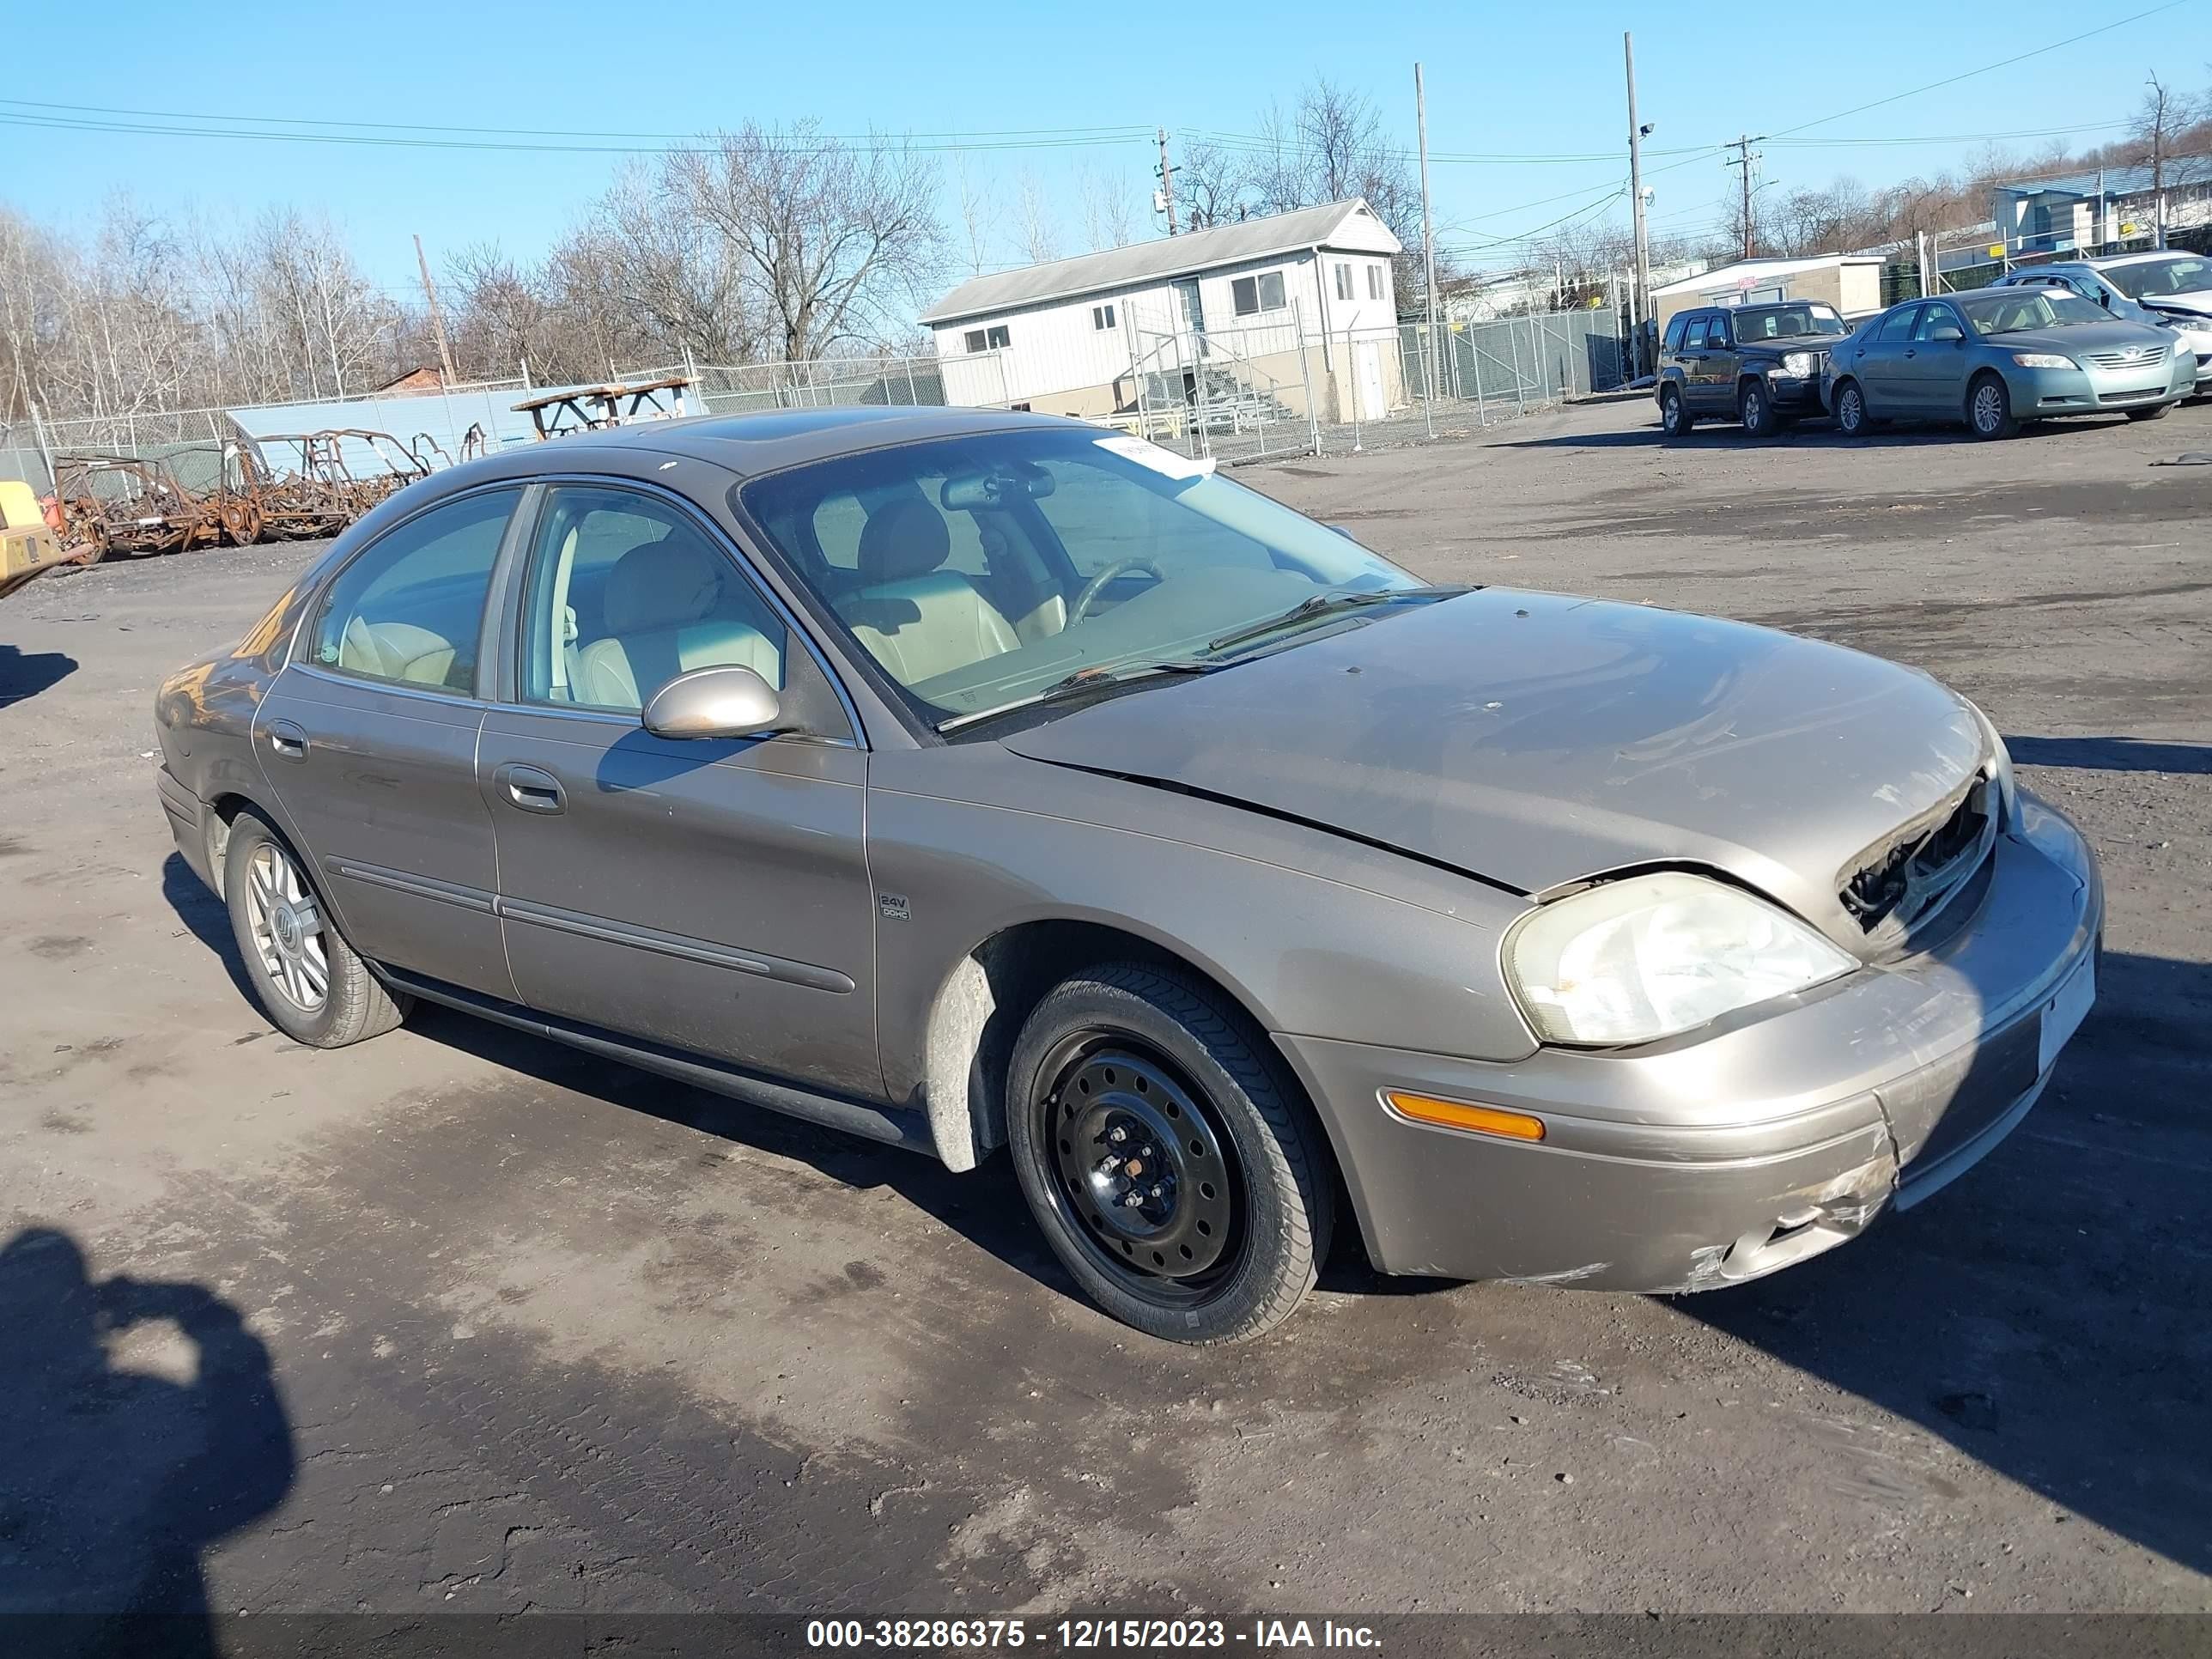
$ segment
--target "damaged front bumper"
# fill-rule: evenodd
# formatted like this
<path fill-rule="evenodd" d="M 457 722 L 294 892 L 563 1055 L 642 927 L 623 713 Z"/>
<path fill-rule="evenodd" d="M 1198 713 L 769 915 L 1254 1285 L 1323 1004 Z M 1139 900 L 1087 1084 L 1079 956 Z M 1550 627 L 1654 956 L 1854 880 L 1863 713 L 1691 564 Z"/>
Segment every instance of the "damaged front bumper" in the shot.
<path fill-rule="evenodd" d="M 2067 820 L 2023 793 L 2019 817 L 1997 837 L 1989 882 L 1972 920 L 1935 950 L 1874 967 L 1700 1032 L 1629 1051 L 1542 1049 L 1521 1062 L 1483 1062 L 1285 1035 L 1277 1040 L 1318 1107 L 1338 1155 L 1371 1261 L 1387 1273 L 1528 1281 L 1645 1292 L 1705 1290 L 1761 1276 L 1845 1243 L 1885 1210 L 1917 1203 L 1978 1162 L 2032 1108 L 2090 989 L 2104 900 L 2093 856 Z M 1382 1103 L 1390 1089 L 1440 1096 L 1540 1117 L 1547 1131 L 1540 1143 L 1500 1139 L 1409 1121 Z"/>

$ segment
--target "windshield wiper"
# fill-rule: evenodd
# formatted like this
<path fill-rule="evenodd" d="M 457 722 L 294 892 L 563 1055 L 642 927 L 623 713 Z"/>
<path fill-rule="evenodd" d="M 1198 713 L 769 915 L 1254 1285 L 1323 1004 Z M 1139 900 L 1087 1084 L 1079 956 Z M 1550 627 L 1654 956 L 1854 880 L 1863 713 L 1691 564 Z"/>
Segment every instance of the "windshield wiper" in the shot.
<path fill-rule="evenodd" d="M 1101 690 L 1155 677 L 1206 674 L 1230 665 L 1183 658 L 1079 670 L 1032 696 L 982 711 L 961 715 L 937 722 L 933 728 L 941 733 L 989 718 L 1083 693 Z"/>
<path fill-rule="evenodd" d="M 1205 650 L 1210 654 L 1276 632 L 1312 619 L 1366 605 L 1410 599 L 1450 598 L 1471 591 L 1468 585 L 1460 584 L 1352 592 L 1322 592 L 1309 597 L 1283 613 L 1244 626 L 1209 641 Z"/>

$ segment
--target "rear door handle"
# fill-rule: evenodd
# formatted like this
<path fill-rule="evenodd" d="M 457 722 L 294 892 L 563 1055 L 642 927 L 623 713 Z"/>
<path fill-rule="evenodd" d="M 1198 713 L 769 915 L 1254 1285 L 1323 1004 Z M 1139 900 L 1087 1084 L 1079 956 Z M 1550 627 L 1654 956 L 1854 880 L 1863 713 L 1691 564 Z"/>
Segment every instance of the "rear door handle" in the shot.
<path fill-rule="evenodd" d="M 266 729 L 269 744 L 273 752 L 280 757 L 296 762 L 305 760 L 309 741 L 303 729 L 292 721 L 279 720 L 270 722 Z"/>
<path fill-rule="evenodd" d="M 520 810 L 547 815 L 558 814 L 566 810 L 562 786 L 552 775 L 536 768 L 514 763 L 499 766 L 495 774 L 495 783 L 512 805 Z"/>
<path fill-rule="evenodd" d="M 1904 352 L 1904 356 L 1909 359 L 1917 356 L 1916 349 L 1907 348 Z"/>

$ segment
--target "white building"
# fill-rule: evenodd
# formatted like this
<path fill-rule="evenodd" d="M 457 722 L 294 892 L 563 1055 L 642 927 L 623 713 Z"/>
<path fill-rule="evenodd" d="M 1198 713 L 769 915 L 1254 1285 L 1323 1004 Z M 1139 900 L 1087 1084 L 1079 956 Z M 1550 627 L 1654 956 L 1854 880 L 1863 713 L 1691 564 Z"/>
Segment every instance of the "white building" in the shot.
<path fill-rule="evenodd" d="M 1390 258 L 1401 244 L 1364 202 L 1357 198 L 969 279 L 933 306 L 920 320 L 933 330 L 950 403 L 1008 405 L 1096 419 L 1126 414 L 1167 398 L 1267 397 L 1303 418 L 1309 389 L 1324 419 L 1378 418 L 1405 400 Z"/>
<path fill-rule="evenodd" d="M 1881 274 L 1886 259 L 1881 255 L 1827 254 L 1796 258 L 1759 258 L 1740 261 L 1652 287 L 1650 305 L 1658 326 L 1663 329 L 1674 314 L 1686 308 L 1798 300 L 1824 301 L 1848 318 L 1881 309 Z"/>

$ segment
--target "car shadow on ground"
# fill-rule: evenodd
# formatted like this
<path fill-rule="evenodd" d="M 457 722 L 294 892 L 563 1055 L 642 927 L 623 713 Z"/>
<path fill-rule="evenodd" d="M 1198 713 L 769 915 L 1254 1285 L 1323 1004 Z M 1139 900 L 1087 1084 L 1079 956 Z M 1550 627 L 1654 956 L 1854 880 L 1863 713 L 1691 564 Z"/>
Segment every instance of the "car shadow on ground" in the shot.
<path fill-rule="evenodd" d="M 8 1610 L 9 1650 L 21 1653 L 215 1655 L 202 1554 L 211 1544 L 274 1511 L 292 1486 L 296 1463 L 292 1427 L 267 1349 L 231 1304 L 203 1284 L 91 1277 L 82 1246 L 64 1231 L 33 1224 L 0 1246 L 0 1408 L 9 1430 L 0 1439 L 0 1607 Z M 136 1327 L 168 1324 L 191 1350 L 189 1382 L 125 1362 L 109 1349 Z"/>
<path fill-rule="evenodd" d="M 2039 1525 L 2087 1519 L 2199 1573 L 2212 1569 L 2212 1466 L 2203 1434 L 2212 1342 L 2207 1333 L 2202 1193 L 2212 1170 L 2212 1142 L 2202 1107 L 2212 1087 L 2212 966 L 2111 952 L 2101 958 L 2099 1000 L 2033 1112 L 1983 1164 L 1912 1211 L 1882 1218 L 1861 1240 L 1765 1280 L 1678 1299 L 1682 1312 L 1923 1430 L 2050 1502 Z M 1923 1488 L 1938 1506 L 1955 1493 L 1919 1472 L 1910 1440 L 1889 1444 L 1842 1431 L 1871 1483 Z"/>
<path fill-rule="evenodd" d="M 1799 424 L 1766 439 L 1753 439 L 1739 426 L 1711 416 L 1682 438 L 1668 439 L 1656 423 L 1624 431 L 1553 435 L 1500 441 L 1498 447 L 1538 450 L 1602 450 L 1661 446 L 1692 452 L 1703 448 L 1765 450 L 1786 449 L 1809 443 L 1828 447 L 1879 449 L 1934 441 L 1964 444 L 1985 442 L 1962 427 L 1936 423 L 1887 427 L 1853 440 L 1844 435 L 1825 417 L 1807 417 Z M 2126 424 L 2122 416 L 2117 420 L 2081 420 L 2030 423 L 2007 442 L 2036 441 L 2057 436 L 2060 425 L 2111 428 Z"/>
<path fill-rule="evenodd" d="M 2212 774 L 2212 744 L 2151 740 L 2122 737 L 2083 738 L 2008 736 L 2004 741 L 2014 760 L 2018 764 L 2120 772 L 2150 772 L 2192 775 Z"/>
<path fill-rule="evenodd" d="M 257 1017 L 265 1020 L 240 955 L 229 915 L 223 900 L 204 885 L 179 853 L 170 853 L 161 869 L 161 895 L 189 932 L 222 961 L 234 987 Z"/>
<path fill-rule="evenodd" d="M 61 652 L 26 653 L 12 644 L 0 643 L 0 708 L 27 699 L 58 683 L 79 667 L 76 659 Z"/>

